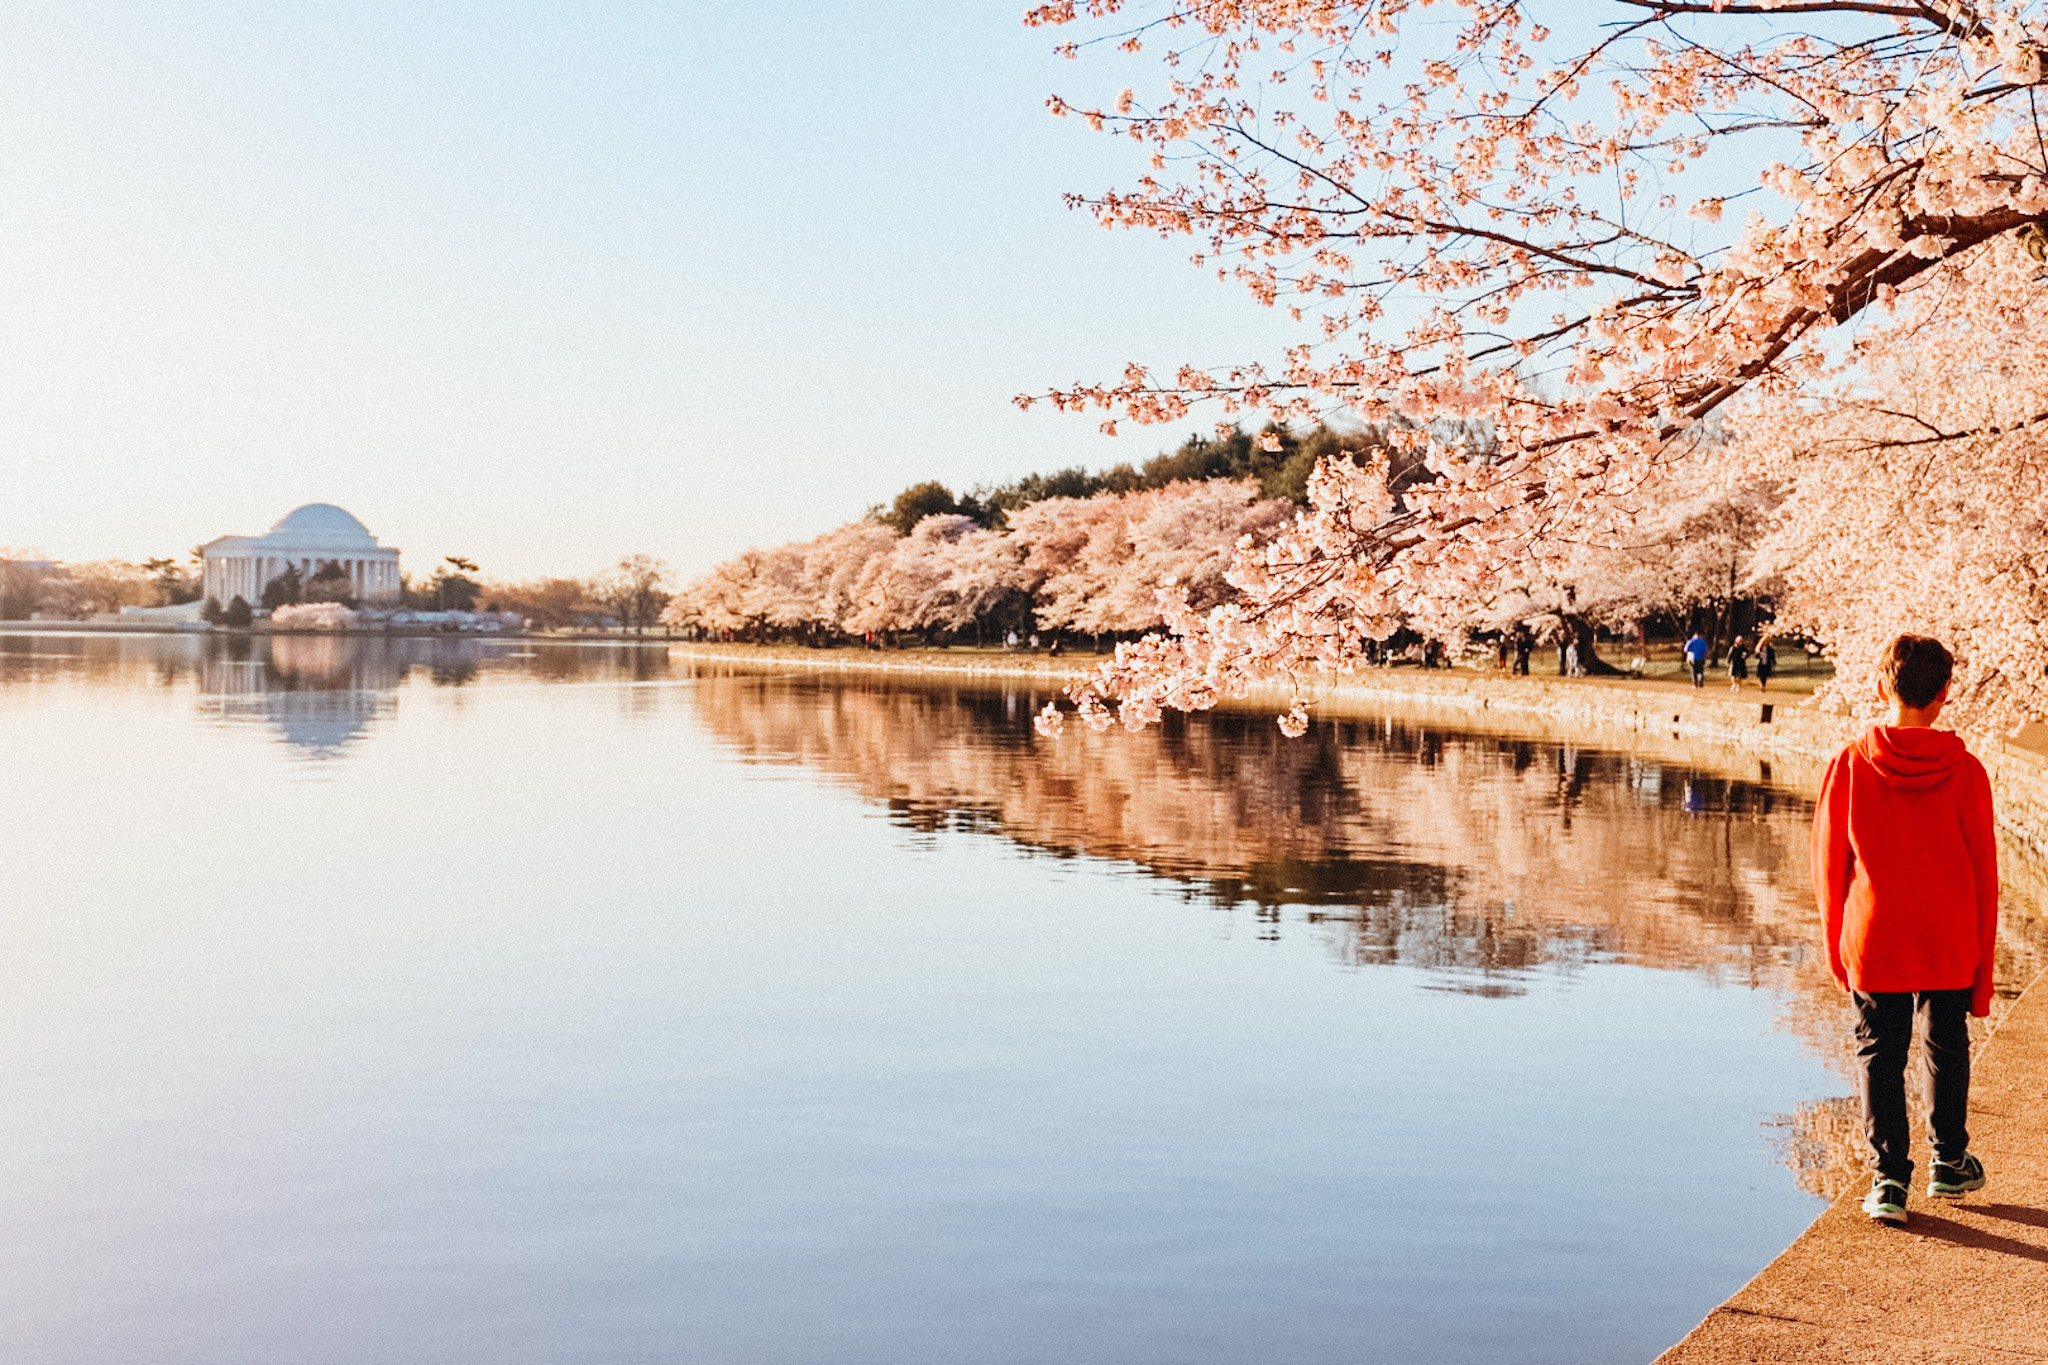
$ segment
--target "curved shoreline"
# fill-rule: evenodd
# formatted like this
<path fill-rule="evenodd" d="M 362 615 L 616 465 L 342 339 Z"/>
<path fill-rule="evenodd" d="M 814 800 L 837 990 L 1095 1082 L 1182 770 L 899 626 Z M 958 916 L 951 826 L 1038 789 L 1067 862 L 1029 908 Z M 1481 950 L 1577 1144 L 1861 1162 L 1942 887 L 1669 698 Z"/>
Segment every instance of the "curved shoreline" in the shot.
<path fill-rule="evenodd" d="M 1657 1365 L 1721 1365 L 1725 1362 L 1796 1361 L 1954 1365 L 1991 1360 L 2048 1362 L 2048 1193 L 2048 987 L 2038 977 L 1999 1018 L 1979 1053 L 1970 1116 L 1973 1149 L 1985 1155 L 1993 1180 L 1980 1194 L 1938 1203 L 1916 1195 L 1905 1230 L 1876 1226 L 1863 1216 L 1854 1193 L 1832 1203 L 1790 1246 L 1653 1363 Z M 1390 670 L 1320 688 L 1313 714 L 1385 716 L 1631 752 L 1813 793 L 1829 759 L 1862 723 L 1790 695 L 1737 694 L 1632 680 L 1555 680 Z M 750 671 L 783 670 L 968 682 L 1011 680 L 1058 686 L 1084 672 L 1087 663 L 1034 656 L 964 659 L 678 644 L 671 656 Z M 1992 779 L 2003 829 L 2037 856 L 2048 855 L 2048 753 L 2009 740 L 1979 752 Z M 1276 687 L 1234 705 L 1281 709 L 1289 698 Z"/>

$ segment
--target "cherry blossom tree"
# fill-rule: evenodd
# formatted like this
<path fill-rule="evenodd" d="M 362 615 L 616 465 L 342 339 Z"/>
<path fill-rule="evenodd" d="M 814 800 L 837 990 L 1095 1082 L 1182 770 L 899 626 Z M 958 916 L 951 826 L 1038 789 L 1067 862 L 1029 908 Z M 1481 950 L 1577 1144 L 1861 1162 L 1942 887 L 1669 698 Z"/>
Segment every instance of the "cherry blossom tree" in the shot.
<path fill-rule="evenodd" d="M 948 512 L 925 517 L 885 555 L 871 560 L 860 587 L 862 603 L 847 620 L 849 631 L 958 631 L 973 626 L 1011 595 L 1022 591 L 1022 558 L 1010 536 L 983 528 L 969 516 Z"/>
<path fill-rule="evenodd" d="M 1300 423 L 1343 409 L 1363 421 L 1455 419 L 1487 426 L 1495 440 L 1483 451 L 1430 445 L 1430 480 L 1392 495 L 1377 473 L 1325 463 L 1310 483 L 1310 509 L 1293 529 L 1239 557 L 1231 575 L 1243 598 L 1205 611 L 1181 602 L 1166 613 L 1173 634 L 1128 650 L 1096 680 L 1142 719 L 1162 705 L 1205 706 L 1268 678 L 1358 666 L 1362 642 L 1415 615 L 1462 615 L 1518 568 L 1560 565 L 1579 545 L 1628 545 L 1643 488 L 1700 444 L 1703 423 L 1740 396 L 1786 410 L 1829 369 L 1834 330 L 1874 305 L 1934 308 L 1949 263 L 2013 233 L 2048 249 L 2048 143 L 2036 109 L 2048 23 L 2031 0 L 1621 0 L 1553 10 L 1549 29 L 1522 0 L 1056 0 L 1030 12 L 1031 23 L 1083 26 L 1068 46 L 1165 50 L 1144 84 L 1102 104 L 1051 102 L 1141 146 L 1151 163 L 1130 186 L 1075 199 L 1106 224 L 1191 239 L 1197 260 L 1302 321 L 1305 337 L 1277 363 L 1156 371 L 1132 364 L 1119 378 L 1022 399 L 1144 422 L 1180 420 L 1198 403 Z M 1725 203 L 1747 197 L 1747 222 L 1718 230 Z"/>
<path fill-rule="evenodd" d="M 1751 413 L 1740 428 L 1738 457 L 1785 477 L 1792 490 L 1759 554 L 1788 581 L 1780 616 L 1823 640 L 1838 664 L 1837 695 L 1865 710 L 1874 709 L 1874 666 L 1886 641 L 1900 631 L 1934 634 L 1956 651 L 1961 665 L 1954 696 L 1981 727 L 2041 718 L 2048 665 L 2048 336 L 2038 322 L 2048 305 L 2048 284 L 2023 244 L 2009 239 L 1944 272 L 1949 288 L 1917 297 L 1893 324 L 1860 337 L 1820 401 Z"/>
<path fill-rule="evenodd" d="M 671 626 L 693 627 L 717 633 L 747 633 L 761 624 L 749 610 L 750 594 L 766 571 L 768 555 L 754 548 L 721 563 L 677 594 L 664 609 L 662 621 Z"/>
<path fill-rule="evenodd" d="M 1749 451 L 1737 455 L 1718 442 L 1685 462 L 1662 467 L 1625 505 L 1630 529 L 1626 538 L 1583 540 L 1554 555 L 1512 566 L 1499 577 L 1494 596 L 1475 596 L 1418 624 L 1448 637 L 1464 626 L 1498 630 L 1520 624 L 1534 625 L 1544 637 L 1572 641 L 1585 670 L 1598 675 L 1620 672 L 1599 657 L 1597 630 L 1627 630 L 1654 616 L 1707 617 L 1710 637 L 1724 641 L 1748 626 L 1738 613 L 1743 604 L 1774 595 L 1780 583 L 1760 558 L 1760 547 L 1786 494 L 1782 482 L 1760 471 Z"/>
<path fill-rule="evenodd" d="M 1096 605 L 1127 558 L 1129 505 L 1124 495 L 1100 494 L 1085 498 L 1047 498 L 1010 514 L 1009 531 L 1024 549 L 1024 569 L 1035 598 L 1037 623 L 1042 627 L 1095 633 L 1118 628 Z"/>
<path fill-rule="evenodd" d="M 1789 492 L 1786 483 L 1741 453 L 1717 448 L 1674 468 L 1650 488 L 1650 506 L 1636 518 L 1637 538 L 1613 574 L 1596 584 L 1596 598 L 1608 621 L 1640 619 L 1651 614 L 1704 615 L 1712 637 L 1724 642 L 1751 627 L 1738 609 L 1757 598 L 1777 599 L 1782 584 L 1760 551 Z"/>
<path fill-rule="evenodd" d="M 28 618 L 41 605 L 40 601 L 45 583 L 52 575 L 51 562 L 39 551 L 0 546 L 0 620 Z"/>
<path fill-rule="evenodd" d="M 809 619 L 821 632 L 856 633 L 851 622 L 864 603 L 863 584 L 869 581 L 870 568 L 891 553 L 898 539 L 888 527 L 872 520 L 861 520 L 836 529 L 804 545 L 799 581 L 811 606 Z"/>
<path fill-rule="evenodd" d="M 810 540 L 765 550 L 750 550 L 724 563 L 678 592 L 661 617 L 666 624 L 745 634 L 767 631 L 813 638 L 850 631 L 851 616 L 863 605 L 863 585 L 872 563 L 891 552 L 898 539 L 887 527 L 873 521 L 857 521 Z"/>
<path fill-rule="evenodd" d="M 1095 633 L 1142 631 L 1164 624 L 1157 590 L 1172 585 L 1197 609 L 1216 605 L 1232 595 L 1223 574 L 1242 539 L 1263 540 L 1292 518 L 1295 509 L 1283 500 L 1260 498 L 1256 480 L 1218 480 L 1172 482 L 1163 488 L 1080 499 L 1047 499 L 1011 515 L 1011 533 L 1025 546 L 1024 561 L 1038 601 L 1037 620 L 1041 626 Z"/>
<path fill-rule="evenodd" d="M 753 561 L 754 570 L 739 601 L 739 611 L 752 623 L 780 632 L 801 630 L 814 624 L 818 615 L 816 599 L 803 582 L 806 545 L 791 544 L 760 552 Z"/>

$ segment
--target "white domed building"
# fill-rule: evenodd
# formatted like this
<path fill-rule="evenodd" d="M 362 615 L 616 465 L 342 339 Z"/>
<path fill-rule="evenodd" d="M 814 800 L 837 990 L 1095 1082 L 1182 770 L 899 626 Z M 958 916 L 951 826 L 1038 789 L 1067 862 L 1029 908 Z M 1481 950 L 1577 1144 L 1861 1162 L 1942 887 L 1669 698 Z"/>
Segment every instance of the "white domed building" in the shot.
<path fill-rule="evenodd" d="M 253 606 L 259 605 L 265 585 L 296 565 L 303 580 L 309 581 L 332 564 L 348 575 L 355 598 L 365 604 L 395 604 L 400 597 L 399 550 L 382 546 L 354 516 L 335 505 L 316 503 L 298 507 L 275 524 L 268 534 L 258 537 L 222 537 L 201 546 L 204 564 L 202 594 L 225 606 L 238 596 Z"/>

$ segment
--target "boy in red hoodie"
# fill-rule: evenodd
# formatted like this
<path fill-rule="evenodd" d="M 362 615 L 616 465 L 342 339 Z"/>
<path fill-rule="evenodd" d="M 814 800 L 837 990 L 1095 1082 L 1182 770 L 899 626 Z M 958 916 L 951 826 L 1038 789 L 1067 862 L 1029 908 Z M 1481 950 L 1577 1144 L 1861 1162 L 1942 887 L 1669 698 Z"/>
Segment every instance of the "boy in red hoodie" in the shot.
<path fill-rule="evenodd" d="M 1811 836 L 1812 879 L 1823 920 L 1832 975 L 1855 1001 L 1866 1133 L 1876 1173 L 1863 1209 L 1873 1220 L 1903 1225 L 1912 1173 L 1903 1072 L 1917 1014 L 1926 1016 L 1924 1058 L 1934 1159 L 1928 1194 L 1950 1196 L 1984 1187 L 1983 1164 L 1966 1150 L 1970 1049 L 1966 1015 L 1988 1014 L 1997 924 L 1998 880 L 1991 794 L 1986 771 L 1955 734 L 1931 728 L 1946 702 L 1954 662 L 1947 648 L 1931 638 L 1903 634 L 1892 642 L 1880 667 L 1880 685 L 1892 714 L 1835 757 L 1823 780 Z"/>

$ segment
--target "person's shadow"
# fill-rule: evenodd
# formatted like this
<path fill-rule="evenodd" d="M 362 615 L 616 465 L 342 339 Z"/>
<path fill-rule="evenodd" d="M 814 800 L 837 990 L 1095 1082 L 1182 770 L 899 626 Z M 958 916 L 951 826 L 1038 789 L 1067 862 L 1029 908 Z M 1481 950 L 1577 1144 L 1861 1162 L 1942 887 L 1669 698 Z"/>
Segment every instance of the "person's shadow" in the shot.
<path fill-rule="evenodd" d="M 2029 1207 L 2006 1204 L 1967 1205 L 1973 1212 L 1989 1217 L 1997 1218 L 2030 1226 L 2048 1229 L 2048 1211 Z"/>
<path fill-rule="evenodd" d="M 1916 1211 L 1908 1229 L 1913 1234 L 1961 1246 L 1985 1250 L 2048 1264 L 2048 1249 L 1985 1230 L 1964 1225 L 1940 1216 Z M 1969 1205 L 1972 1213 L 2048 1230 L 2048 1212 L 2006 1204 Z"/>

